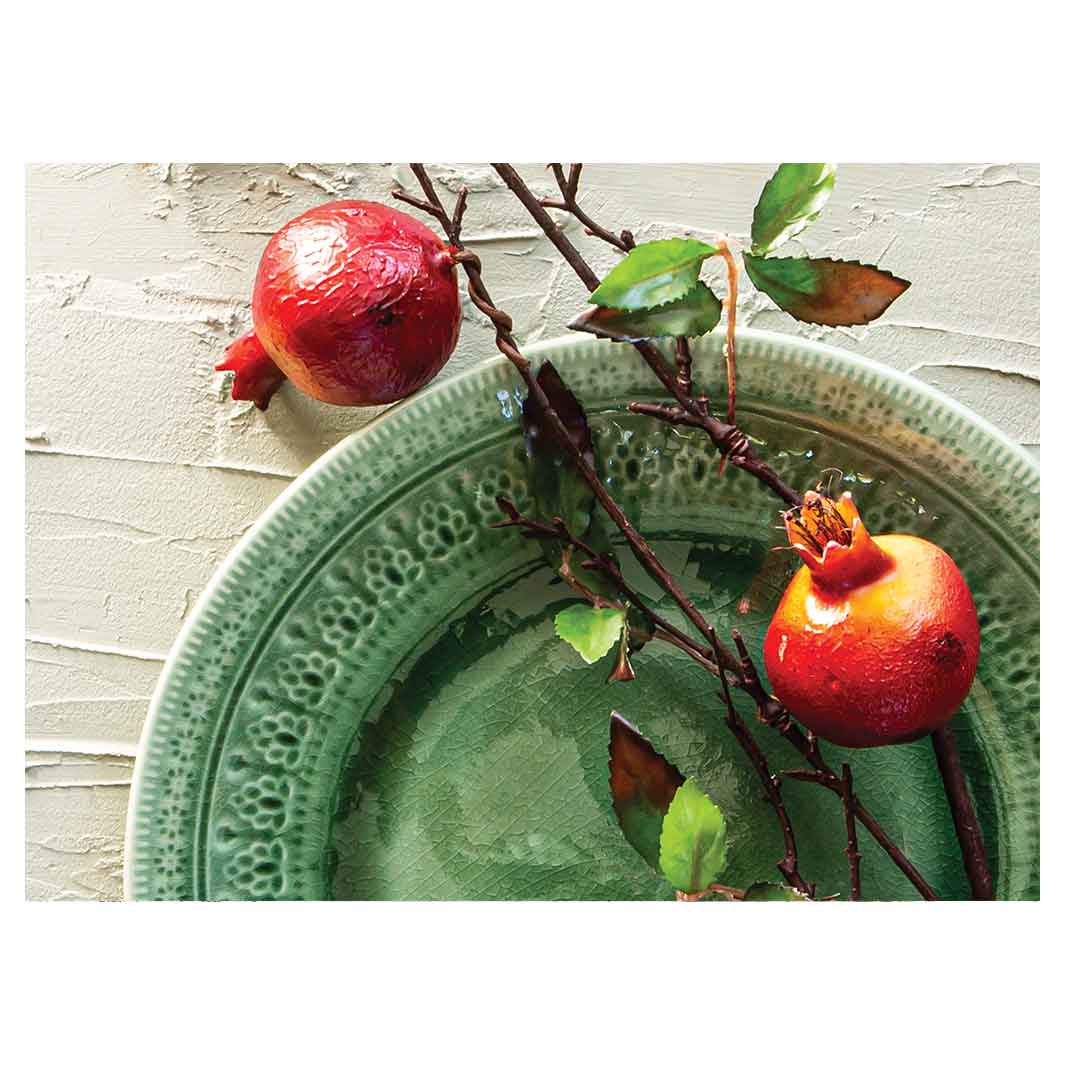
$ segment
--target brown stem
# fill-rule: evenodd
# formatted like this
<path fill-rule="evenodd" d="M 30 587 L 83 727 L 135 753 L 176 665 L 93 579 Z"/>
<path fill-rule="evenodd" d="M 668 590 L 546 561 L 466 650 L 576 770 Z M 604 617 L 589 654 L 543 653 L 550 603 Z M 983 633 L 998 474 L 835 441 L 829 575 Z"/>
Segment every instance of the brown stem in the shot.
<path fill-rule="evenodd" d="M 986 901 L 994 898 L 994 885 L 985 850 L 980 826 L 968 788 L 955 737 L 948 723 L 932 733 L 932 743 L 950 807 L 966 871 L 974 900 Z"/>
<path fill-rule="evenodd" d="M 854 809 L 853 780 L 849 764 L 844 763 L 841 768 L 841 775 L 843 788 L 841 797 L 843 805 L 847 838 L 846 856 L 848 861 L 851 888 L 849 897 L 851 901 L 858 901 L 861 897 L 861 888 L 859 866 L 861 857 L 857 843 Z"/>
<path fill-rule="evenodd" d="M 517 527 L 538 538 L 555 539 L 572 549 L 582 552 L 587 558 L 582 567 L 594 569 L 604 575 L 626 599 L 636 607 L 655 628 L 655 636 L 685 652 L 702 667 L 717 676 L 719 669 L 711 648 L 700 644 L 653 610 L 625 579 L 618 564 L 610 555 L 598 553 L 586 543 L 573 535 L 561 519 L 555 518 L 551 524 L 537 521 L 520 513 L 512 501 L 500 494 L 496 499 L 497 505 L 509 520 L 493 523 L 492 528 Z M 742 670 L 741 663 L 722 648 L 722 659 L 726 669 L 732 676 L 729 682 L 747 692 L 748 688 L 740 679 Z"/>
<path fill-rule="evenodd" d="M 566 546 L 562 553 L 562 561 L 558 571 L 560 576 L 570 588 L 586 599 L 596 609 L 608 608 L 623 609 L 623 605 L 615 600 L 611 600 L 600 596 L 585 585 L 573 571 L 571 566 L 572 554 L 572 548 Z"/>

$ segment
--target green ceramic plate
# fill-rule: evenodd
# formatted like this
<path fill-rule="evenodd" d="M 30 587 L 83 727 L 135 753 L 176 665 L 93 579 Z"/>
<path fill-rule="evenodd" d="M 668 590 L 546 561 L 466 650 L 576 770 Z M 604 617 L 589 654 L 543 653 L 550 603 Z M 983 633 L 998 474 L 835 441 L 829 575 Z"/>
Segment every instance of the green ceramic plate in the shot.
<path fill-rule="evenodd" d="M 617 708 L 720 804 L 731 827 L 727 882 L 741 885 L 772 876 L 781 845 L 775 821 L 699 670 L 668 647 L 651 645 L 636 657 L 637 682 L 605 686 L 608 661 L 589 667 L 552 635 L 552 616 L 571 596 L 542 566 L 537 547 L 507 530 L 490 530 L 496 493 L 526 498 L 517 376 L 498 358 L 431 388 L 337 446 L 294 483 L 245 537 L 206 590 L 171 654 L 146 723 L 128 820 L 127 894 L 136 899 L 653 899 L 671 895 L 620 835 L 611 811 L 606 774 L 608 713 Z M 970 582 L 982 621 L 983 655 L 972 694 L 955 722 L 1001 898 L 1038 898 L 1038 471 L 1029 457 L 981 419 L 911 378 L 826 346 L 748 330 L 739 336 L 740 420 L 793 484 L 812 485 L 832 466 L 841 470 L 872 530 L 920 533 L 948 549 Z M 721 478 L 702 438 L 624 413 L 623 398 L 658 396 L 656 381 L 626 345 L 564 339 L 529 351 L 553 360 L 591 413 L 610 487 L 718 627 L 740 626 L 756 649 L 795 557 L 769 548 L 782 542 L 775 498 L 731 467 Z M 928 740 L 900 747 L 849 753 L 859 794 L 944 898 L 967 898 L 967 884 Z M 786 784 L 804 871 L 825 895 L 847 885 L 839 802 L 821 788 Z M 866 897 L 910 900 L 914 889 L 859 828 Z M 695 346 L 697 378 L 720 395 L 722 375 L 717 338 Z M 759 736 L 775 769 L 796 765 L 795 753 L 761 726 Z M 670 608 L 631 560 L 627 570 L 665 614 Z"/>

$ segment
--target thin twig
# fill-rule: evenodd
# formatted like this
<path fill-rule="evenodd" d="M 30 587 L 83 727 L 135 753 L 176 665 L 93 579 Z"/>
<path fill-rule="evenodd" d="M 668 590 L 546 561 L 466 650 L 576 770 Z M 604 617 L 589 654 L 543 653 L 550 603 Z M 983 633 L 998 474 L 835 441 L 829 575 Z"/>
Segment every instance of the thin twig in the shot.
<path fill-rule="evenodd" d="M 564 175 L 561 164 L 551 163 L 550 167 L 555 177 L 561 196 L 561 200 L 543 199 L 539 201 L 542 207 L 565 211 L 575 217 L 584 227 L 588 235 L 594 236 L 613 246 L 620 251 L 627 252 L 635 246 L 636 242 L 631 232 L 625 229 L 619 234 L 615 234 L 596 223 L 583 211 L 576 199 L 582 164 L 576 163 L 570 165 L 568 175 Z"/>
<path fill-rule="evenodd" d="M 858 901 L 861 897 L 861 887 L 859 865 L 861 857 L 857 843 L 854 809 L 853 780 L 850 766 L 845 762 L 840 769 L 843 788 L 841 797 L 844 813 L 847 838 L 846 854 L 850 877 L 850 901 Z"/>
<path fill-rule="evenodd" d="M 890 838 L 880 824 L 869 812 L 857 796 L 853 796 L 854 813 L 856 818 L 869 832 L 925 900 L 936 901 L 940 897 L 900 849 Z M 782 770 L 776 775 L 818 784 L 832 791 L 839 797 L 842 793 L 842 779 L 830 769 L 819 754 L 810 755 L 808 746 L 801 732 L 793 723 L 777 730 L 802 753 L 814 770 Z"/>
<path fill-rule="evenodd" d="M 550 524 L 532 519 L 522 514 L 511 500 L 504 496 L 496 495 L 496 503 L 508 520 L 491 524 L 491 528 L 515 527 L 525 530 L 525 535 L 541 539 L 553 539 L 587 556 L 581 566 L 601 573 L 653 626 L 657 637 L 685 652 L 698 664 L 716 676 L 719 670 L 711 647 L 704 646 L 653 610 L 625 579 L 618 564 L 610 555 L 597 552 L 586 543 L 573 535 L 562 520 L 556 516 Z M 723 650 L 723 662 L 730 675 L 729 682 L 745 691 L 749 690 L 741 678 L 742 666 L 738 659 Z"/>

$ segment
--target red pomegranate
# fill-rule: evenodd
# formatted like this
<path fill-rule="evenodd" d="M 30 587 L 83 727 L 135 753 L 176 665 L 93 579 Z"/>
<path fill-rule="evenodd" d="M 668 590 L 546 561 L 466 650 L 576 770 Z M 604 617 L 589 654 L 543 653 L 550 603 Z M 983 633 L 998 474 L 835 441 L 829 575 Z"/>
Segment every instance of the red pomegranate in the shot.
<path fill-rule="evenodd" d="M 216 370 L 236 372 L 232 397 L 252 400 L 263 410 L 286 376 L 301 390 L 322 401 L 339 405 L 364 406 L 391 403 L 419 390 L 443 368 L 457 343 L 461 318 L 457 282 L 451 251 L 429 228 L 406 213 L 380 203 L 350 200 L 333 202 L 311 209 L 288 222 L 269 240 L 258 269 L 252 303 L 253 329 L 232 344 Z"/>
<path fill-rule="evenodd" d="M 979 658 L 980 636 L 976 607 L 963 577 L 950 556 L 929 541 L 909 535 L 869 535 L 849 492 L 835 503 L 815 492 L 807 492 L 802 506 L 785 516 L 789 540 L 805 563 L 789 584 L 771 621 L 764 644 L 765 667 L 777 696 L 801 723 L 829 742 L 856 748 L 908 742 L 936 730 L 956 712 L 971 687 Z"/>

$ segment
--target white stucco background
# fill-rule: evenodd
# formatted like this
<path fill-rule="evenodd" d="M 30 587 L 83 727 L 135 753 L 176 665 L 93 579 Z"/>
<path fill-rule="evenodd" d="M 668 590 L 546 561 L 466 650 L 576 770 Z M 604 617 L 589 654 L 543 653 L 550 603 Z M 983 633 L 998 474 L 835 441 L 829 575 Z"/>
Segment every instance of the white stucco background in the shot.
<path fill-rule="evenodd" d="M 284 387 L 265 414 L 228 398 L 228 379 L 212 371 L 226 344 L 250 325 L 249 297 L 259 256 L 268 238 L 285 220 L 333 196 L 386 200 L 394 180 L 415 187 L 405 166 L 351 164 L 219 165 L 156 164 L 36 165 L 28 169 L 26 470 L 27 570 L 26 776 L 27 896 L 33 899 L 120 899 L 122 843 L 133 759 L 148 702 L 172 641 L 215 568 L 274 497 L 316 457 L 378 412 L 327 407 Z M 1039 436 L 1039 171 L 1033 164 L 928 165 L 842 165 L 834 197 L 818 221 L 791 248 L 877 264 L 911 280 L 913 286 L 879 321 L 860 329 L 824 330 L 795 323 L 745 284 L 741 323 L 822 338 L 920 377 L 979 412 L 1037 453 Z M 468 241 L 483 257 L 492 295 L 513 315 L 521 342 L 558 336 L 584 300 L 584 290 L 487 165 L 434 166 L 447 189 L 469 184 Z M 676 234 L 744 233 L 769 165 L 586 166 L 582 200 L 594 217 L 643 239 Z M 493 354 L 492 333 L 467 303 L 462 337 L 445 375 Z M 617 257 L 570 222 L 567 230 L 601 272 Z M 553 190 L 549 173 L 528 165 L 523 176 L 546 194 Z"/>

